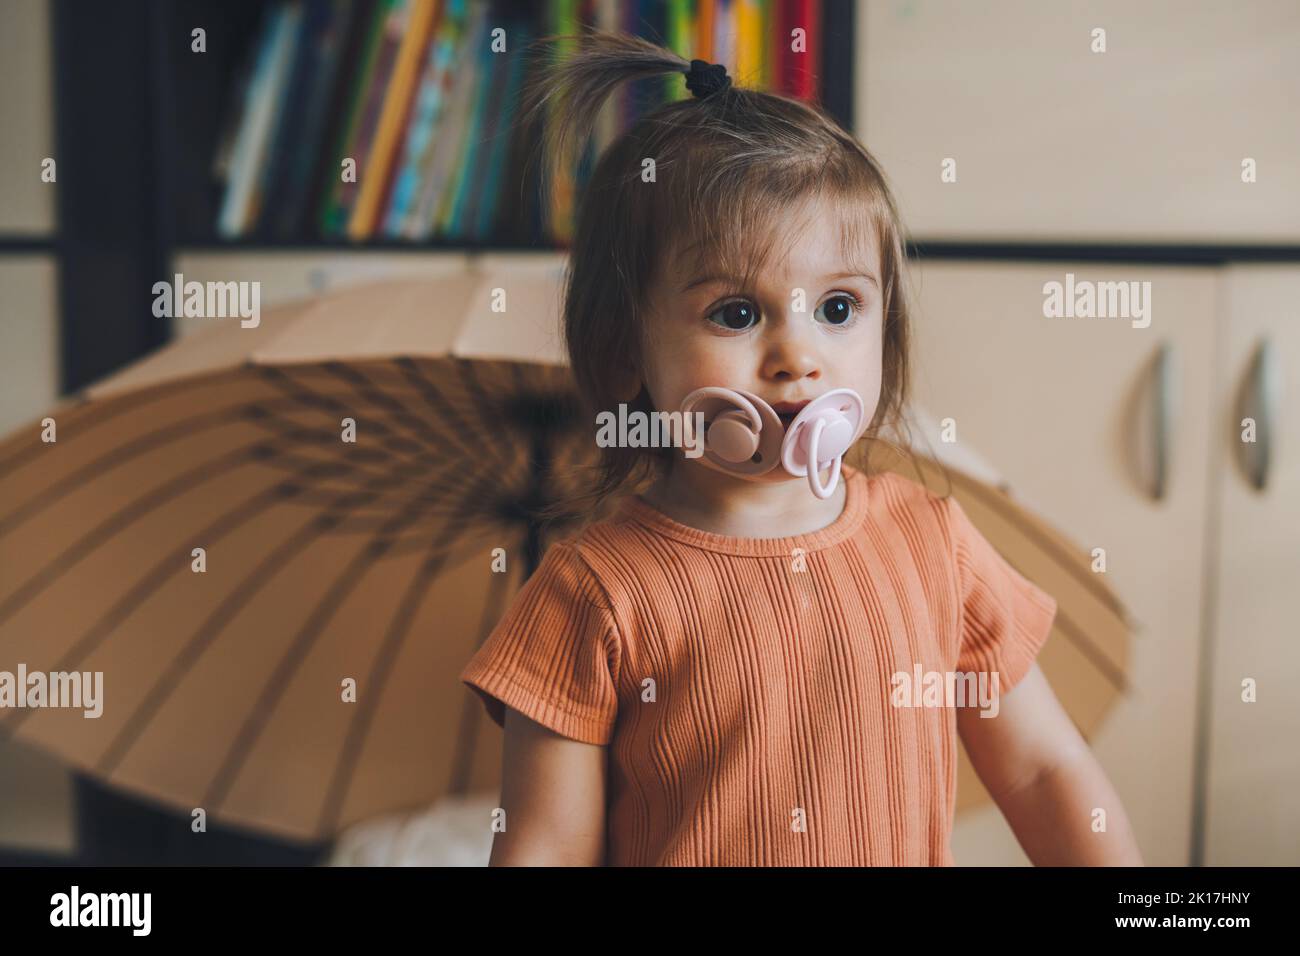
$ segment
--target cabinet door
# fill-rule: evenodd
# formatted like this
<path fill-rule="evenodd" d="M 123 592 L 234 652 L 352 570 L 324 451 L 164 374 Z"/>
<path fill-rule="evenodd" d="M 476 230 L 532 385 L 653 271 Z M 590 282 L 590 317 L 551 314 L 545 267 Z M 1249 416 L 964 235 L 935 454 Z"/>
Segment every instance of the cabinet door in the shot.
<path fill-rule="evenodd" d="M 1226 334 L 1212 436 L 1219 493 L 1213 640 L 1206 683 L 1209 687 L 1205 845 L 1204 865 L 1300 865 L 1300 627 L 1297 623 L 1296 602 L 1300 571 L 1300 288 L 1300 266 L 1234 266 L 1225 270 Z M 1262 348 L 1272 352 L 1273 397 L 1252 401 L 1257 385 L 1255 361 Z M 1263 488 L 1255 488 L 1256 463 L 1241 453 L 1261 453 L 1265 444 L 1270 455 Z M 1243 443 L 1242 418 L 1255 418 L 1255 444 Z M 1254 702 L 1247 702 L 1246 682 L 1254 684 Z"/>
<path fill-rule="evenodd" d="M 888 173 L 912 235 L 920 239 L 1053 239 L 1300 242 L 1300 71 L 1294 67 L 1300 44 L 1300 5 L 1293 0 L 1255 0 L 1240 5 L 1213 0 L 1098 0 L 1084 4 L 1037 0 L 869 0 L 859 10 L 855 131 Z M 942 182 L 939 174 L 945 158 L 956 161 L 956 182 Z M 1256 182 L 1242 182 L 1242 162 L 1255 160 Z M 1106 52 L 1093 52 L 1094 30 L 1105 30 Z"/>
<path fill-rule="evenodd" d="M 1107 582 L 1141 626 L 1132 640 L 1127 673 L 1130 684 L 1089 742 L 1123 800 L 1147 865 L 1187 865 L 1192 818 L 1194 736 L 1205 534 L 1217 275 L 1214 269 L 1055 263 L 1033 264 L 938 261 L 913 265 L 914 400 L 938 423 L 953 418 L 957 436 L 1002 473 L 1016 498 L 1068 536 L 1085 552 L 1105 548 Z M 1155 501 L 1143 485 L 1130 438 L 1144 408 L 1152 359 L 1167 344 L 1174 371 L 1169 476 L 1164 498 Z M 1045 283 L 1069 281 L 1149 283 L 1149 326 L 1130 318 L 1044 317 Z M 957 865 L 1015 865 L 1029 862 L 994 803 L 957 815 L 952 849 Z M 1057 633 L 1039 657 L 1069 673 L 1070 661 L 1084 658 Z M 931 446 L 941 443 L 939 434 L 924 434 Z"/>

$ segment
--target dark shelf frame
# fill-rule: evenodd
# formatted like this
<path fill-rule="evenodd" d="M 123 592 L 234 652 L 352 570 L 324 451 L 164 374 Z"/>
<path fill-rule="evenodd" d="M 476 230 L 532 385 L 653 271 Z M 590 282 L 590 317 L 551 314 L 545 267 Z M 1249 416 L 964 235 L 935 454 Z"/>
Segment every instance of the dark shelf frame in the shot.
<path fill-rule="evenodd" d="M 908 258 L 962 260 L 1095 262 L 1136 265 L 1223 266 L 1231 263 L 1284 262 L 1300 262 L 1300 244 L 1257 244 L 1137 243 L 935 241 L 908 241 Z"/>

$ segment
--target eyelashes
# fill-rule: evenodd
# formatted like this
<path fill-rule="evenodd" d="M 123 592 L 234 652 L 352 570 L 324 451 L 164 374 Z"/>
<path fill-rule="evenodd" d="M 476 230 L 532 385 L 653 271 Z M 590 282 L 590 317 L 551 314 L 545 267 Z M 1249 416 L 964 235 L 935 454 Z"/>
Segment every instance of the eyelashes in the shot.
<path fill-rule="evenodd" d="M 739 334 L 751 330 L 757 323 L 761 316 L 751 300 L 741 297 L 736 297 L 722 302 L 708 311 L 703 317 L 705 322 L 727 332 Z M 822 323 L 834 329 L 842 329 L 850 327 L 860 318 L 865 308 L 862 298 L 849 291 L 841 291 L 833 294 L 813 312 L 814 317 L 827 305 L 838 299 L 846 299 L 852 306 L 853 314 L 842 322 L 826 322 Z M 722 316 L 722 321 L 713 321 L 718 316 Z M 746 323 L 739 326 L 731 323 L 740 322 Z"/>

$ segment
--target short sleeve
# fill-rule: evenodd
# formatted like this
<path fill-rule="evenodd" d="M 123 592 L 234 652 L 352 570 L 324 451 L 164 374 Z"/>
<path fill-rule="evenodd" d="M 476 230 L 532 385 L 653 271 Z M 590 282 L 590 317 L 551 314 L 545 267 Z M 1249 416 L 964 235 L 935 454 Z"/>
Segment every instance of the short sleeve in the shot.
<path fill-rule="evenodd" d="M 617 626 L 604 594 L 575 547 L 569 542 L 557 542 L 547 550 L 535 571 L 519 590 L 510 606 L 458 677 L 482 699 L 491 719 L 503 728 L 506 704 L 562 736 L 593 744 L 606 744 L 611 740 L 617 715 L 616 685 L 620 653 Z"/>
<path fill-rule="evenodd" d="M 973 524 L 956 498 L 949 496 L 949 525 L 961 591 L 961 639 L 957 667 L 960 672 L 985 673 L 997 672 L 999 693 L 1006 693 L 1021 680 L 1029 670 L 1050 633 L 1057 609 L 1056 600 L 1013 568 Z"/>

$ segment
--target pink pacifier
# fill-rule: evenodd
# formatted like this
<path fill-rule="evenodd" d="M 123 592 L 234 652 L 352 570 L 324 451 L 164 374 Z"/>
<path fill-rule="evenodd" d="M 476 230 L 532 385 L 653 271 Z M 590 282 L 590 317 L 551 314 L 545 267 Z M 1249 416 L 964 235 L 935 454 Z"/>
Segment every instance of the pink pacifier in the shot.
<path fill-rule="evenodd" d="M 866 428 L 866 416 L 860 396 L 850 388 L 833 389 L 808 403 L 785 430 L 775 410 L 759 396 L 740 390 L 711 386 L 695 390 L 684 399 L 680 410 L 685 415 L 702 412 L 705 424 L 703 463 L 718 470 L 748 478 L 764 474 L 780 463 L 790 475 L 807 478 L 812 492 L 821 499 L 831 495 L 839 479 L 842 457 Z M 830 479 L 823 483 L 819 472 L 831 467 Z"/>

